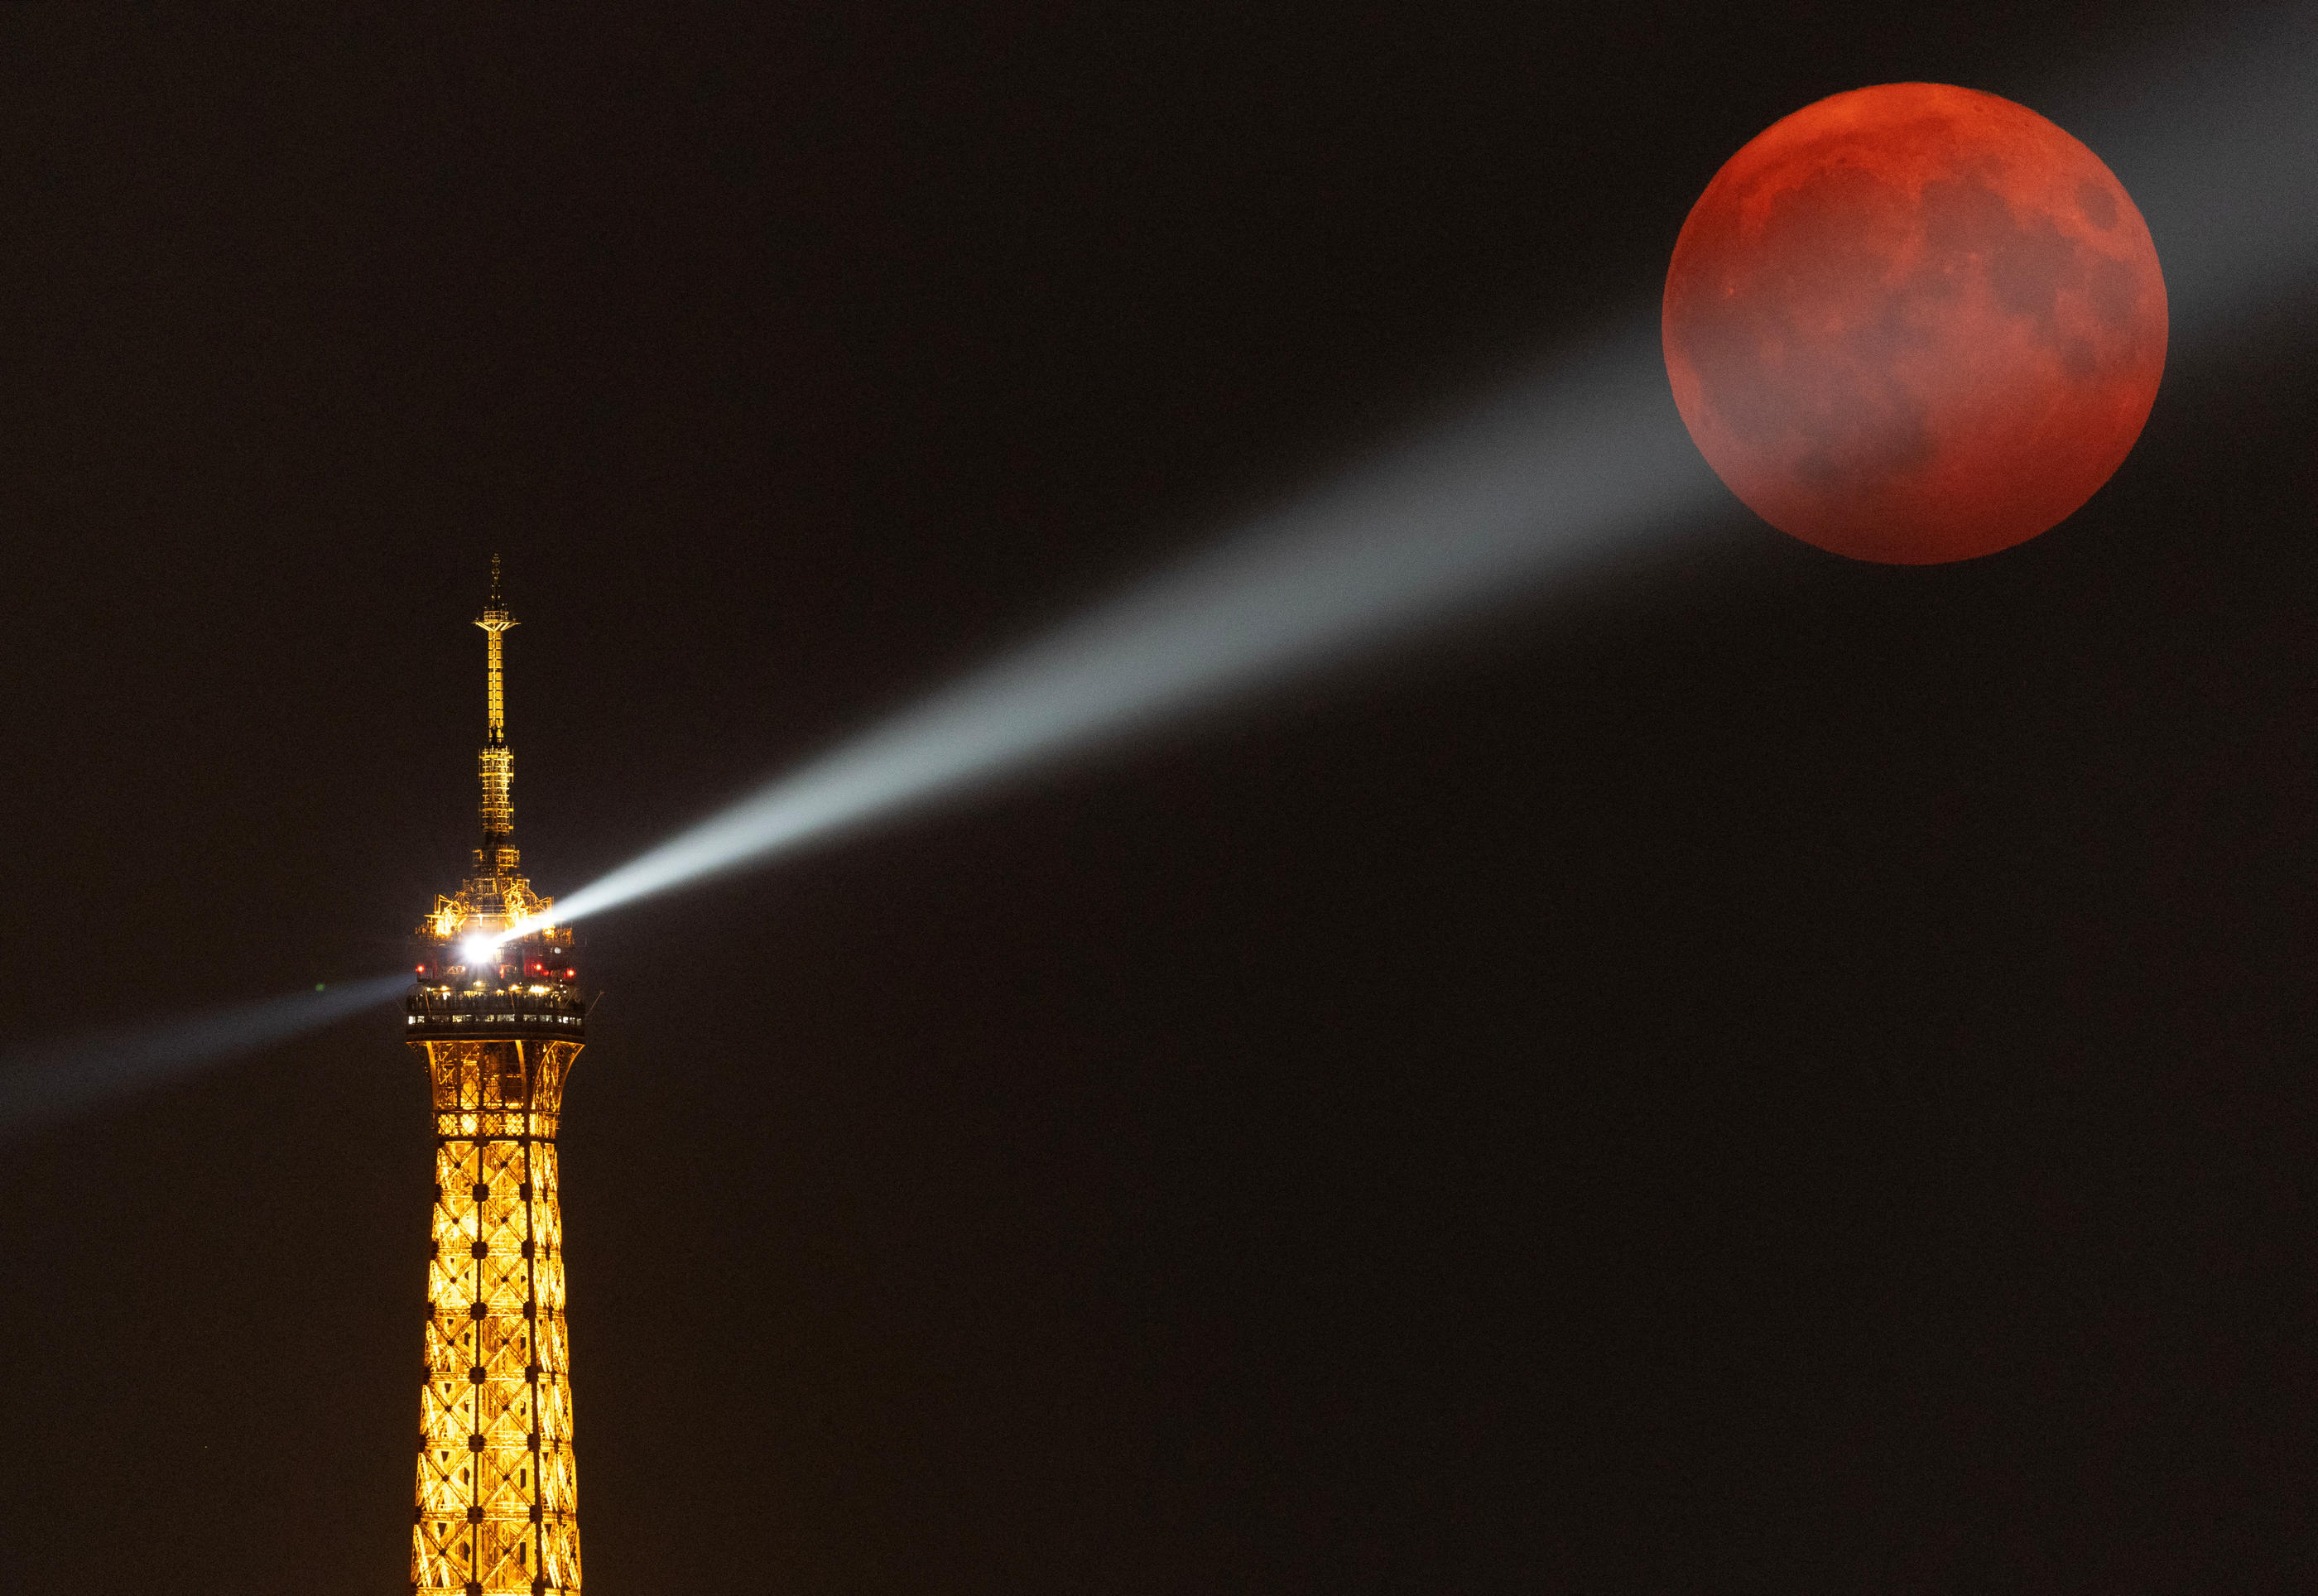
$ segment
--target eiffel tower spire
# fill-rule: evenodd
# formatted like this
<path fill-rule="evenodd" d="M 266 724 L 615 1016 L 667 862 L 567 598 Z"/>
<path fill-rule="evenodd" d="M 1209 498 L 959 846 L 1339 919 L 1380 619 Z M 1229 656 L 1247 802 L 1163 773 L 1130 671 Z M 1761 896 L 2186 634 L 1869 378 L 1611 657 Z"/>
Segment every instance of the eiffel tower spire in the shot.
<path fill-rule="evenodd" d="M 490 593 L 483 613 L 475 623 L 487 635 L 487 730 L 480 758 L 481 786 L 481 813 L 482 841 L 476 859 L 480 873 L 490 875 L 512 875 L 520 861 L 513 838 L 512 753 L 507 741 L 504 683 L 504 633 L 517 623 L 508 607 L 501 589 L 501 559 L 493 554 Z"/>

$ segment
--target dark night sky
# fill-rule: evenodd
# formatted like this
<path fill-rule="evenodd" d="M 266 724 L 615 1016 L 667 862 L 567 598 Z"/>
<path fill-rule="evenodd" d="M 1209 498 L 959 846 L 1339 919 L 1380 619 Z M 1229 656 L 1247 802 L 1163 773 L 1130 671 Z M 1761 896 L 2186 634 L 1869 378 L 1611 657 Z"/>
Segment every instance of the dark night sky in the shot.
<path fill-rule="evenodd" d="M 2085 511 L 2020 550 L 1955 568 L 1868 568 L 1792 544 L 1731 504 L 1686 555 L 1119 757 L 602 919 L 589 929 L 601 1008 L 564 1135 L 583 1531 L 593 1592 L 1161 1593 L 2280 1589 L 2318 1573 L 2311 872 L 2318 848 L 2318 575 L 2311 544 L 2314 302 L 2251 341 L 2178 359 L 2138 453 Z M 716 803 L 1602 317 L 1649 302 L 1687 205 L 1730 152 L 1786 111 L 1860 84 L 1928 77 L 2046 103 L 2082 71 L 2163 48 L 2159 6 L 1739 9 L 1403 6 L 635 8 L 618 20 L 404 4 L 369 21 L 14 5 L 0 13 L 0 581 L 7 1033 L 29 1039 L 377 971 L 472 847 L 484 561 L 508 557 L 518 835 L 535 883 L 564 892 Z M 430 1167 L 424 1082 L 384 1012 L 0 1148 L 0 1589 L 382 1595 L 405 1590 Z"/>

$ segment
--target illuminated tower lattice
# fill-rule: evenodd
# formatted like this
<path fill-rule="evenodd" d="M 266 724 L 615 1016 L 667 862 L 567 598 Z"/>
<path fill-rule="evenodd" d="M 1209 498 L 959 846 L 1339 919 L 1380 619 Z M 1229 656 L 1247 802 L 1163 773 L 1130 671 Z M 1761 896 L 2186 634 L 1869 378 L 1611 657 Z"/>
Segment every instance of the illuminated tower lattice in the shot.
<path fill-rule="evenodd" d="M 516 623 L 502 598 L 496 557 L 490 598 L 478 624 L 488 635 L 487 736 L 481 756 L 482 833 L 473 875 L 437 902 L 418 930 L 418 982 L 406 1001 L 406 1038 L 425 1057 L 431 1081 L 436 1134 L 436 1179 L 412 1564 L 414 1592 L 579 1592 L 580 1573 L 556 1141 L 563 1085 L 582 1045 L 588 1000 L 579 988 L 570 930 L 543 923 L 553 908 L 517 873 L 502 676 L 504 633 Z"/>

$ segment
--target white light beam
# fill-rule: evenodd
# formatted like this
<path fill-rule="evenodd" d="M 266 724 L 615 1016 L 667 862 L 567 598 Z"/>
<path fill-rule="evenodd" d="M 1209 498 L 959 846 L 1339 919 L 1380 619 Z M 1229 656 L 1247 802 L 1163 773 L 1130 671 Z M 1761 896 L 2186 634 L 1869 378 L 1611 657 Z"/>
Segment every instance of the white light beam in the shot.
<path fill-rule="evenodd" d="M 400 973 L 248 1003 L 175 1021 L 115 1029 L 72 1039 L 12 1048 L 0 1054 L 0 1136 L 31 1133 L 112 1098 L 193 1071 L 202 1065 L 289 1040 L 392 1000 L 408 988 L 411 977 Z"/>
<path fill-rule="evenodd" d="M 1040 759 L 1110 740 L 1233 694 L 1274 683 L 1443 619 L 1507 600 L 1545 578 L 1676 533 L 1720 491 L 1688 442 L 1667 391 L 1654 324 L 1635 326 L 1565 363 L 1553 376 L 1264 520 L 1249 531 L 1005 656 L 559 901 L 556 921 L 575 919 L 857 827 L 1017 771 Z"/>

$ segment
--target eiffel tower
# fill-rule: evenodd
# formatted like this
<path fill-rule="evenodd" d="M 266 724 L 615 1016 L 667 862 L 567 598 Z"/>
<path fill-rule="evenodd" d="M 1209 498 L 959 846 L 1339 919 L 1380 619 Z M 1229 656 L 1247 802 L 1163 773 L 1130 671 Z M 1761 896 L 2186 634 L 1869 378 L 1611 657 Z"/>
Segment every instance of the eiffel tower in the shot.
<path fill-rule="evenodd" d="M 553 905 L 517 873 L 503 688 L 504 633 L 513 626 L 494 556 L 490 597 L 477 623 L 487 634 L 487 733 L 481 758 L 482 828 L 473 875 L 442 897 L 418 930 L 417 982 L 406 1000 L 406 1039 L 425 1059 L 432 1086 L 436 1170 L 412 1563 L 414 1592 L 463 1592 L 473 1596 L 579 1592 L 580 1572 L 556 1140 L 564 1084 L 583 1043 L 590 997 L 580 987 L 570 929 L 546 923 Z"/>

